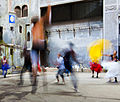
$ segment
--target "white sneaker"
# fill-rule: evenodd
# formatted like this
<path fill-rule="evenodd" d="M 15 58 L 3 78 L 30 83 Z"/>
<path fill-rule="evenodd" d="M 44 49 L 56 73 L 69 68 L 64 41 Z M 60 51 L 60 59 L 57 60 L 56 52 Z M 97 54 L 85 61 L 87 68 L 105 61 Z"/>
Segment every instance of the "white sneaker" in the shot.
<path fill-rule="evenodd" d="M 65 85 L 65 82 L 62 82 L 63 85 Z"/>
<path fill-rule="evenodd" d="M 74 90 L 76 93 L 80 91 L 76 88 L 74 88 Z"/>

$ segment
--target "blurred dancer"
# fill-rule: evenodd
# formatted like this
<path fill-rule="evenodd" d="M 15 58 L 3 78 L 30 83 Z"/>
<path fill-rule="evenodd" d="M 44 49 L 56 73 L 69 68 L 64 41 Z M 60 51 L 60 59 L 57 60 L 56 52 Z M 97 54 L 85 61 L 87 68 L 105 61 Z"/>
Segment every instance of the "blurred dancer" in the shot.
<path fill-rule="evenodd" d="M 49 5 L 46 13 L 45 16 L 41 17 L 39 21 L 39 17 L 33 17 L 31 20 L 31 21 L 33 24 L 32 30 L 33 40 L 31 56 L 32 60 L 32 65 L 33 79 L 33 84 L 32 93 L 35 93 L 37 88 L 37 76 L 36 78 L 37 74 L 37 62 L 40 62 L 38 61 L 39 59 L 39 51 L 44 50 L 46 47 L 46 43 L 44 34 L 44 30 L 45 26 L 47 26 L 49 24 L 49 20 L 50 16 L 51 6 Z"/>
<path fill-rule="evenodd" d="M 62 54 L 58 54 L 57 60 L 56 61 L 56 65 L 58 69 L 58 71 L 56 75 L 57 81 L 59 84 L 59 74 L 61 76 L 63 83 L 64 84 L 65 84 L 64 75 L 63 75 L 65 71 L 64 60 L 62 56 L 60 55 Z"/>
<path fill-rule="evenodd" d="M 78 89 L 77 91 L 78 88 L 77 83 L 77 79 L 73 70 L 72 65 L 72 60 L 79 64 L 79 63 L 76 58 L 76 55 L 73 49 L 73 45 L 74 47 L 73 43 L 69 43 L 69 46 L 70 48 L 64 51 L 64 59 L 65 69 L 66 67 L 67 71 L 68 69 L 71 74 L 71 78 L 74 88 L 74 89 L 77 93 Z"/>
<path fill-rule="evenodd" d="M 27 46 L 25 44 L 23 52 L 24 60 L 24 65 L 21 71 L 20 76 L 20 83 L 19 81 L 18 85 L 23 85 L 23 73 L 27 71 L 27 69 L 30 73 L 30 79 L 32 84 L 32 66 L 30 54 L 30 50 L 27 50 Z"/>
<path fill-rule="evenodd" d="M 102 67 L 99 63 L 91 62 L 90 63 L 90 68 L 92 71 L 92 78 L 94 78 L 94 72 L 97 72 L 97 74 L 96 78 L 98 78 L 99 73 L 102 71 Z"/>
<path fill-rule="evenodd" d="M 115 70 L 116 71 L 115 73 L 119 73 L 120 71 L 118 67 L 118 70 L 116 70 L 117 69 L 117 66 L 119 66 L 119 65 L 115 65 L 119 63 L 109 63 L 109 65 L 111 65 L 110 68 L 108 68 L 108 71 L 107 74 L 108 76 L 109 76 L 109 82 L 111 82 L 111 76 L 110 76 L 112 74 L 112 77 L 114 75 L 114 78 L 115 78 L 115 83 L 119 82 L 117 81 L 117 76 L 113 74 Z M 114 51 L 112 55 L 108 55 L 106 54 L 104 56 L 107 56 L 111 58 L 111 61 L 116 62 L 118 61 L 118 57 L 117 57 L 117 51 Z M 111 64 L 114 64 L 114 65 L 111 65 Z M 110 70 L 111 70 L 111 71 Z M 109 74 L 109 75 L 108 75 Z"/>

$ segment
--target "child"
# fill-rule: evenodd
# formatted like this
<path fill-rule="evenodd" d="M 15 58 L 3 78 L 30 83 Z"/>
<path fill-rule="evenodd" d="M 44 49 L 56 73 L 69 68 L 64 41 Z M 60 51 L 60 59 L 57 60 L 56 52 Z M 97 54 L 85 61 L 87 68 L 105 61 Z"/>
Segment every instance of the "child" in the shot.
<path fill-rule="evenodd" d="M 56 75 L 57 81 L 59 84 L 59 74 L 61 76 L 63 83 L 64 84 L 65 84 L 64 75 L 63 75 L 65 71 L 64 60 L 62 56 L 60 55 L 62 54 L 58 54 L 57 60 L 56 61 L 56 65 L 58 69 L 58 71 Z"/>

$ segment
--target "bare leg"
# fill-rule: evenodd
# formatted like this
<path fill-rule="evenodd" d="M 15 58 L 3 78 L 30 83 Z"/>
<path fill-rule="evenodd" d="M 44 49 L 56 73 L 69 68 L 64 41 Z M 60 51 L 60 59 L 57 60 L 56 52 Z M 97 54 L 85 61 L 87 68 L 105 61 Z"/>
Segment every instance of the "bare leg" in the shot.
<path fill-rule="evenodd" d="M 44 72 L 46 71 L 43 65 L 42 69 L 43 73 L 43 84 L 44 88 L 43 86 L 44 91 L 48 91 L 48 87 L 47 78 L 47 74 Z"/>
<path fill-rule="evenodd" d="M 31 93 L 33 94 L 36 93 L 37 87 L 37 66 L 32 68 L 33 76 L 33 80 L 32 89 Z"/>
<path fill-rule="evenodd" d="M 64 84 L 65 84 L 64 75 L 61 75 L 61 76 L 63 83 Z"/>
<path fill-rule="evenodd" d="M 36 81 L 37 77 L 37 66 L 34 68 L 32 68 L 33 76 L 33 85 L 36 85 L 37 83 L 36 84 L 37 80 Z"/>

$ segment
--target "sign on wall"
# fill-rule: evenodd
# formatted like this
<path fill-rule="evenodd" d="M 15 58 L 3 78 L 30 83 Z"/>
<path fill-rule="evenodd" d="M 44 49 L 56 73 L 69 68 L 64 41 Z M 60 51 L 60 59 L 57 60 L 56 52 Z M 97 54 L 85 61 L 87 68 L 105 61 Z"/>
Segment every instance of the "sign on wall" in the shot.
<path fill-rule="evenodd" d="M 15 23 L 15 16 L 13 15 L 9 15 L 9 23 Z"/>

